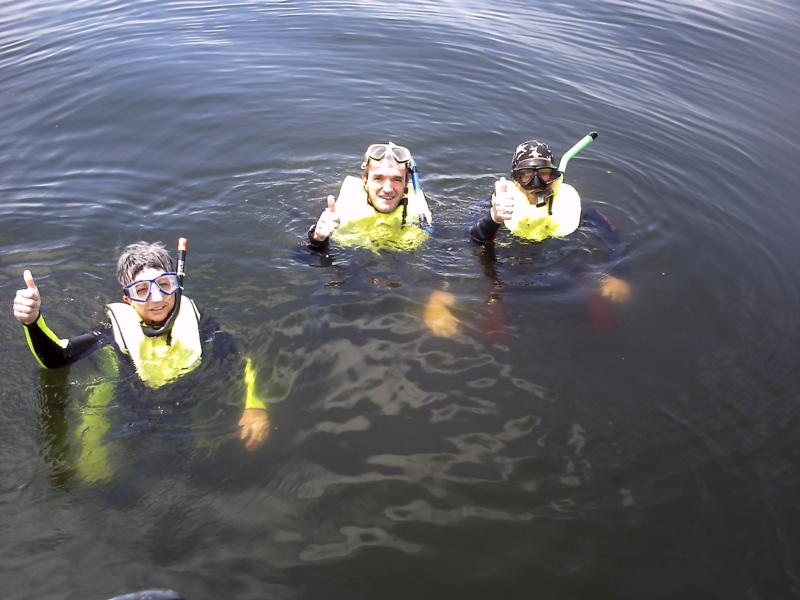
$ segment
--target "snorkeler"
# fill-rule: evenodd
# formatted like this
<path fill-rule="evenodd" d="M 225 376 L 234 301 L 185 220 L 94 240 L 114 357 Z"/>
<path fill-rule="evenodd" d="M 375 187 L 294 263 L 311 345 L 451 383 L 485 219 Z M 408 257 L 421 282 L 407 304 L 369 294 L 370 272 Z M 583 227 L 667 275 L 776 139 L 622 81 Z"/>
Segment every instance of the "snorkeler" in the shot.
<path fill-rule="evenodd" d="M 367 148 L 361 163 L 362 177 L 347 176 L 341 186 L 337 200 L 331 194 L 327 199 L 327 207 L 307 233 L 308 244 L 314 251 L 327 252 L 330 238 L 343 246 L 360 246 L 376 251 L 382 249 L 405 251 L 417 248 L 428 238 L 432 229 L 432 216 L 422 189 L 416 163 L 408 148 L 390 143 L 373 143 Z M 437 336 L 449 337 L 457 333 L 457 321 L 448 308 L 455 302 L 453 296 L 447 292 L 437 290 L 432 292 L 424 309 L 423 318 L 430 330 Z"/>
<path fill-rule="evenodd" d="M 142 383 L 152 389 L 159 388 L 195 370 L 203 357 L 203 342 L 213 340 L 215 350 L 225 345 L 232 347 L 230 336 L 220 331 L 213 319 L 202 318 L 194 302 L 182 294 L 186 248 L 186 240 L 181 237 L 177 270 L 163 244 L 139 242 L 127 246 L 118 259 L 117 278 L 122 287 L 123 302 L 106 305 L 107 319 L 89 331 L 68 339 L 60 339 L 48 327 L 41 312 L 41 296 L 30 270 L 25 270 L 23 276 L 26 287 L 17 291 L 13 305 L 14 317 L 22 323 L 29 348 L 41 366 L 50 369 L 67 366 L 105 347 L 116 349 L 113 365 L 123 362 L 132 363 Z M 238 424 L 240 437 L 249 451 L 264 443 L 269 433 L 270 423 L 265 403 L 255 392 L 255 373 L 250 360 L 246 357 L 244 367 L 245 398 L 243 413 Z"/>
<path fill-rule="evenodd" d="M 565 237 L 582 225 L 595 228 L 613 253 L 618 243 L 616 231 L 607 218 L 595 209 L 582 211 L 580 197 L 574 187 L 563 182 L 567 161 L 598 136 L 593 131 L 568 150 L 557 167 L 552 152 L 546 143 L 536 140 L 530 140 L 522 143 L 516 148 L 511 165 L 511 181 L 502 178 L 496 182 L 489 213 L 472 226 L 469 231 L 472 240 L 482 244 L 492 243 L 499 228 L 504 224 L 514 236 L 527 240 L 540 241 L 552 237 Z M 606 272 L 601 278 L 600 292 L 602 296 L 619 303 L 627 302 L 630 297 L 630 285 L 624 280 Z"/>
<path fill-rule="evenodd" d="M 337 200 L 328 195 L 327 207 L 321 214 L 316 224 L 310 228 L 307 235 L 310 246 L 316 250 L 325 250 L 331 237 L 343 246 L 361 246 L 373 249 L 388 248 L 399 250 L 413 249 L 421 244 L 429 234 L 432 217 L 419 181 L 419 176 L 414 159 L 407 148 L 390 143 L 369 145 L 361 163 L 362 177 L 347 176 L 341 186 Z"/>

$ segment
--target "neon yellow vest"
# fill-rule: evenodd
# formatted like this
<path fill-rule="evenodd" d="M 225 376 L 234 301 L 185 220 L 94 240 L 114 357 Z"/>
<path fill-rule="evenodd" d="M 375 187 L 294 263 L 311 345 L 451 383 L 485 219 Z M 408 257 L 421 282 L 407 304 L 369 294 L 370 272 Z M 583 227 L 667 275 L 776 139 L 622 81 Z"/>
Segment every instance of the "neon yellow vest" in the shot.
<path fill-rule="evenodd" d="M 168 336 L 146 337 L 141 328 L 141 320 L 136 310 L 126 303 L 114 303 L 107 305 L 107 312 L 111 320 L 116 343 L 122 352 L 130 356 L 142 381 L 150 387 L 157 388 L 180 376 L 190 372 L 199 365 L 202 352 L 199 329 L 199 313 L 193 301 L 183 296 L 179 312 L 172 327 L 169 346 L 167 342 Z"/>
<path fill-rule="evenodd" d="M 333 234 L 333 239 L 342 246 L 361 246 L 376 250 L 385 248 L 397 250 L 410 250 L 419 246 L 428 236 L 428 232 L 415 224 L 420 222 L 432 224 L 432 217 L 422 190 L 415 191 L 409 182 L 406 190 L 407 206 L 405 223 L 403 223 L 403 202 L 391 213 L 379 213 L 369 203 L 363 180 L 352 176 L 347 176 L 343 182 L 336 203 L 336 212 L 340 219 L 340 225 Z"/>
<path fill-rule="evenodd" d="M 513 235 L 529 240 L 540 241 L 550 237 L 563 237 L 575 231 L 579 226 L 581 214 L 581 201 L 578 192 L 571 185 L 563 183 L 563 175 L 553 185 L 555 192 L 552 202 L 539 207 L 529 201 L 523 189 L 514 181 L 509 181 L 508 188 L 514 199 L 514 208 L 512 217 L 504 223 Z"/>

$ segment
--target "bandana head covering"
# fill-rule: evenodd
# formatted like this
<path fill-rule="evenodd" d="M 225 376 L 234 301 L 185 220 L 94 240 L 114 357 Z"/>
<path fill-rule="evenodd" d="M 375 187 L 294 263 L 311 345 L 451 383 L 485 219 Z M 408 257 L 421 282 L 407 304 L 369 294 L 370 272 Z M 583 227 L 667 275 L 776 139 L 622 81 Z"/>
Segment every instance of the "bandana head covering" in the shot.
<path fill-rule="evenodd" d="M 523 166 L 533 166 L 536 161 L 546 161 L 553 165 L 554 159 L 552 152 L 546 143 L 536 140 L 529 140 L 517 146 L 512 160 L 511 169 L 513 171 Z M 545 166 L 543 163 L 538 166 Z"/>

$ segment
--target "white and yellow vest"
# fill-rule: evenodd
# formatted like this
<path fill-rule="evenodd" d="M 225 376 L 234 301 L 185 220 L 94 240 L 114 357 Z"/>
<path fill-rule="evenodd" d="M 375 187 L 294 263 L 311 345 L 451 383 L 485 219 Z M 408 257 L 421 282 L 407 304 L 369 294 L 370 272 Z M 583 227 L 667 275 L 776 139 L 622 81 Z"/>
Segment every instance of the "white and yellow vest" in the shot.
<path fill-rule="evenodd" d="M 336 203 L 336 212 L 340 219 L 340 225 L 331 237 L 342 246 L 361 246 L 376 250 L 387 248 L 398 250 L 410 250 L 419 246 L 430 234 L 418 224 L 432 224 L 432 216 L 422 190 L 415 190 L 409 181 L 406 191 L 407 202 L 405 224 L 403 220 L 404 207 L 402 202 L 392 213 L 379 213 L 369 202 L 362 178 L 347 176 L 343 182 Z"/>
<path fill-rule="evenodd" d="M 581 202 L 579 194 L 575 188 L 568 184 L 563 183 L 563 175 L 552 185 L 555 193 L 551 201 L 539 207 L 529 201 L 523 189 L 515 181 L 509 181 L 508 189 L 514 200 L 514 208 L 512 217 L 504 223 L 513 235 L 529 240 L 540 241 L 550 237 L 563 237 L 575 231 L 580 224 L 581 212 Z"/>
<path fill-rule="evenodd" d="M 157 388 L 195 369 L 200 363 L 202 352 L 199 328 L 199 313 L 193 301 L 183 295 L 178 313 L 170 333 L 154 337 L 146 337 L 141 327 L 142 322 L 136 310 L 126 303 L 113 303 L 106 306 L 107 312 L 111 320 L 115 341 L 122 352 L 131 358 L 142 381 L 150 387 Z"/>

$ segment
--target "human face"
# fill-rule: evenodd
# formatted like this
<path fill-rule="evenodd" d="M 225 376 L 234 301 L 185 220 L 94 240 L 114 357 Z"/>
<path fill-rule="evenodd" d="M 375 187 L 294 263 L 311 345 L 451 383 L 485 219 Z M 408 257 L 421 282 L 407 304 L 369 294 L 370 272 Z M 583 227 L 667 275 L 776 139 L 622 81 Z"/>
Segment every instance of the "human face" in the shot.
<path fill-rule="evenodd" d="M 152 285 L 149 298 L 144 302 L 128 302 L 137 312 L 141 320 L 147 323 L 160 323 L 166 320 L 175 304 L 176 294 L 165 295 L 161 293 L 157 286 Z M 137 272 L 134 276 L 134 281 L 139 280 L 149 280 L 154 279 L 165 273 L 163 269 L 151 267 L 147 267 Z"/>
<path fill-rule="evenodd" d="M 539 206 L 549 196 L 554 194 L 553 187 L 557 182 L 562 173 L 548 160 L 537 159 L 535 160 L 523 161 L 523 166 L 512 170 L 512 177 L 525 194 L 529 203 Z"/>
<path fill-rule="evenodd" d="M 407 172 L 405 164 L 399 164 L 391 160 L 384 160 L 379 162 L 370 161 L 367 167 L 366 180 L 366 185 L 369 201 L 378 212 L 385 213 L 390 213 L 398 206 L 405 193 Z"/>
<path fill-rule="evenodd" d="M 560 176 L 560 172 L 556 168 L 548 166 L 525 168 L 514 170 L 512 174 L 513 179 L 524 189 L 540 190 L 551 184 Z"/>

